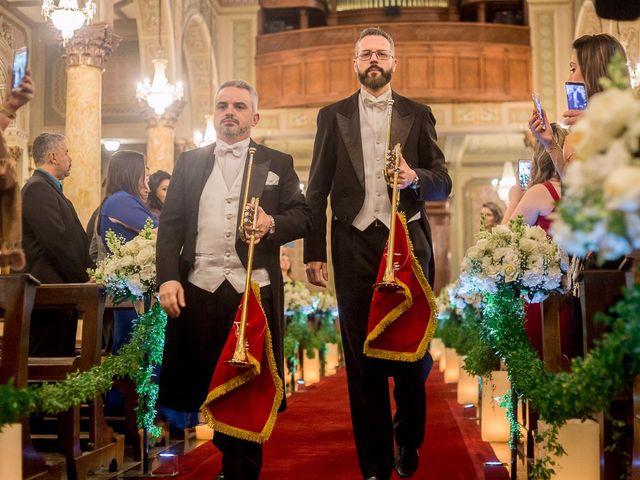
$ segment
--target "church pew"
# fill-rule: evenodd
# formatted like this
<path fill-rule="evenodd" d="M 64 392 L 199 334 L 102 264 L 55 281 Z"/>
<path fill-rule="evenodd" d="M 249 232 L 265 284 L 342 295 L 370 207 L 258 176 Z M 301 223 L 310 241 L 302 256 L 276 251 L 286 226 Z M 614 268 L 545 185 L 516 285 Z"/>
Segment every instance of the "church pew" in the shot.
<path fill-rule="evenodd" d="M 27 274 L 0 275 L 0 308 L 3 312 L 3 326 L 2 345 L 0 359 L 0 384 L 5 384 L 13 377 L 15 388 L 23 388 L 27 386 L 27 369 L 30 319 L 37 287 L 39 283 L 35 278 Z M 43 454 L 36 451 L 31 441 L 28 418 L 22 420 L 22 470 L 24 479 L 39 480 L 48 480 L 59 479 L 62 474 L 63 462 L 53 462 L 47 463 Z"/>
<path fill-rule="evenodd" d="M 632 384 L 628 389 L 620 393 L 612 402 L 610 408 L 611 418 L 607 418 L 603 414 L 599 415 L 598 422 L 600 426 L 600 455 L 601 479 L 608 480 L 626 478 L 627 472 L 627 462 L 633 454 L 633 448 L 634 426 L 636 422 L 634 418 L 634 404 L 632 392 Z M 623 297 L 623 287 L 633 284 L 629 273 L 624 271 L 599 269 L 600 270 L 585 270 L 579 285 L 583 327 L 583 344 L 584 352 L 588 352 L 594 348 L 596 340 L 602 337 L 606 331 L 604 323 L 596 321 L 596 317 L 599 312 L 605 312 Z M 624 422 L 624 427 L 619 428 L 617 433 L 622 435 L 618 440 L 618 448 L 614 451 L 605 448 L 612 444 L 616 435 L 612 420 Z"/>
<path fill-rule="evenodd" d="M 132 448 L 131 454 L 134 461 L 138 461 L 142 460 L 143 440 L 137 425 L 137 420 L 135 415 L 124 415 L 122 422 L 122 428 L 124 432 L 126 444 Z M 114 380 L 113 388 L 120 392 L 123 398 L 125 412 L 133 412 L 137 406 L 138 400 L 135 384 L 130 378 L 122 378 Z M 105 312 L 113 322 L 113 314 L 115 310 L 134 308 L 133 302 L 129 301 L 114 304 L 111 299 L 107 299 L 105 305 Z M 105 344 L 110 348 L 112 341 L 112 328 L 108 328 L 108 338 L 105 338 Z M 112 421 L 120 421 L 115 417 L 109 421 L 112 426 Z"/>
<path fill-rule="evenodd" d="M 54 285 L 48 284 L 37 288 L 34 307 L 44 308 L 77 309 L 82 317 L 82 332 L 80 349 L 77 355 L 69 357 L 29 357 L 29 382 L 52 382 L 64 380 L 68 374 L 78 371 L 87 371 L 100 364 L 101 358 L 102 326 L 105 300 L 103 290 L 97 284 L 64 284 Z M 80 443 L 80 406 L 76 406 L 58 415 L 58 445 L 67 460 L 67 474 L 69 479 L 85 478 L 88 472 L 101 467 L 108 467 L 112 470 L 123 463 L 124 451 L 123 437 L 114 435 L 112 429 L 105 424 L 102 395 L 97 395 L 89 404 L 89 431 L 88 450 L 83 452 Z"/>

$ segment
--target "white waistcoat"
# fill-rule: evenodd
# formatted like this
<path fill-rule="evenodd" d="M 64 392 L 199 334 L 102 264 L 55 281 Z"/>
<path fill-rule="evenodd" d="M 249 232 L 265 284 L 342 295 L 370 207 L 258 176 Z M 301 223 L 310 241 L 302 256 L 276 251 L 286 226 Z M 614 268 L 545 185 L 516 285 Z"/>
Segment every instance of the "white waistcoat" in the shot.
<path fill-rule="evenodd" d="M 241 188 L 242 175 L 238 174 L 230 189 L 227 186 L 223 177 L 219 159 L 215 160 L 213 170 L 206 183 L 200 198 L 197 230 L 195 263 L 188 277 L 189 282 L 202 289 L 213 292 L 227 279 L 238 293 L 243 292 L 245 283 L 246 271 L 237 254 L 235 247 L 237 228 L 237 218 Z M 269 276 L 266 269 L 257 269 L 252 272 L 252 280 L 261 287 L 269 285 Z"/>

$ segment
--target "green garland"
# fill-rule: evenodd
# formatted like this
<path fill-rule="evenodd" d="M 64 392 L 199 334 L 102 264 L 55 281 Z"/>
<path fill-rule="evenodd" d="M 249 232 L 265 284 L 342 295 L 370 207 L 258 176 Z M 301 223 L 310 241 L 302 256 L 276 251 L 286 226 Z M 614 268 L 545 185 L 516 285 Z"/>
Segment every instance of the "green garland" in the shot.
<path fill-rule="evenodd" d="M 599 315 L 599 319 L 605 323 L 608 333 L 597 343 L 597 347 L 582 358 L 574 358 L 571 371 L 554 374 L 546 371 L 543 363 L 532 349 L 524 329 L 524 316 L 523 303 L 517 291 L 507 286 L 500 286 L 495 294 L 486 295 L 487 304 L 483 313 L 482 328 L 496 353 L 505 360 L 512 386 L 520 396 L 526 398 L 543 419 L 551 425 L 551 431 L 545 440 L 547 451 L 553 453 L 558 450 L 555 444 L 558 428 L 571 418 L 587 418 L 607 409 L 612 399 L 631 382 L 633 375 L 640 373 L 640 286 L 627 290 L 623 299 L 611 309 L 612 316 Z M 552 471 L 553 461 L 544 457 L 533 469 L 533 478 L 547 479 Z M 519 428 L 512 424 L 512 429 Z"/>
<path fill-rule="evenodd" d="M 456 349 L 457 354 L 466 356 L 463 368 L 472 375 L 484 377 L 488 376 L 490 372 L 497 369 L 499 365 L 499 360 L 494 353 L 490 343 L 482 334 L 481 324 L 482 320 L 481 313 L 473 306 L 467 305 L 460 315 L 451 309 L 448 315 L 439 318 L 438 327 L 436 337 L 441 338 L 445 345 Z"/>
<path fill-rule="evenodd" d="M 164 334 L 167 318 L 159 303 L 155 302 L 150 309 L 135 321 L 130 342 L 122 347 L 118 354 L 109 356 L 99 365 L 86 372 L 77 372 L 70 375 L 64 381 L 50 384 L 46 383 L 38 386 L 16 389 L 11 381 L 5 385 L 0 385 L 0 427 L 6 424 L 15 423 L 35 412 L 42 412 L 50 414 L 59 413 L 88 401 L 111 388 L 114 378 L 130 377 L 136 384 L 136 391 L 138 395 L 138 405 L 136 409 L 137 424 L 139 428 L 146 428 L 152 436 L 159 436 L 160 428 L 154 425 L 158 386 L 153 380 L 155 367 L 161 362 L 164 342 Z"/>

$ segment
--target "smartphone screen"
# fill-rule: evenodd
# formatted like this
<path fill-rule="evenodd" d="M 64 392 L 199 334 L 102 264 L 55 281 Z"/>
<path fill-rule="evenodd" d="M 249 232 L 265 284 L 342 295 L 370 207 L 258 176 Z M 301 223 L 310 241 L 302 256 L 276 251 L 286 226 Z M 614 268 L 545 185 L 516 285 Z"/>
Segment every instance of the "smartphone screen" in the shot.
<path fill-rule="evenodd" d="M 521 189 L 526 189 L 530 180 L 531 172 L 531 160 L 527 159 L 518 159 L 518 181 Z"/>
<path fill-rule="evenodd" d="M 26 74 L 27 67 L 28 61 L 28 51 L 26 47 L 22 47 L 15 52 L 12 67 L 12 90 L 19 90 L 22 79 Z"/>
<path fill-rule="evenodd" d="M 544 119 L 544 115 L 542 106 L 540 98 L 538 94 L 533 92 L 532 96 L 533 102 L 537 112 L 539 118 L 542 120 Z M 543 120 L 542 125 L 542 130 L 545 130 L 545 125 Z"/>
<path fill-rule="evenodd" d="M 565 89 L 567 98 L 568 110 L 582 110 L 586 109 L 587 105 L 587 99 L 586 88 L 583 83 L 569 82 L 565 82 Z"/>

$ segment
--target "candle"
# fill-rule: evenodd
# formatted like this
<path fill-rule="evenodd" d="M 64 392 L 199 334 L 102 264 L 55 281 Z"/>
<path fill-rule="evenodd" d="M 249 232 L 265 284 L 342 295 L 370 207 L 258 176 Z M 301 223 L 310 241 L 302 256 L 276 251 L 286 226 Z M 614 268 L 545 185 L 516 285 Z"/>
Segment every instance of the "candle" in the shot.
<path fill-rule="evenodd" d="M 452 348 L 446 348 L 445 350 L 446 364 L 444 374 L 444 379 L 445 383 L 457 383 L 459 376 L 459 367 L 458 356 L 456 350 Z"/>
<path fill-rule="evenodd" d="M 457 402 L 460 404 L 471 404 L 478 405 L 479 389 L 478 377 L 470 374 L 464 369 L 464 364 L 465 356 L 459 356 L 459 377 L 457 389 Z"/>
<path fill-rule="evenodd" d="M 599 447 L 599 424 L 592 420 L 569 419 L 559 430 L 558 441 L 565 451 L 565 455 L 553 458 L 556 463 L 554 480 L 571 480 L 575 479 L 586 480 L 600 480 Z M 548 425 L 539 420 L 538 427 L 541 431 L 548 429 Z"/>
<path fill-rule="evenodd" d="M 2 426 L 0 430 L 0 479 L 22 479 L 22 423 L 15 423 Z"/>
<path fill-rule="evenodd" d="M 506 371 L 492 371 L 490 377 L 482 379 L 481 435 L 482 440 L 486 442 L 505 442 L 509 441 L 510 431 L 510 427 L 505 408 L 500 407 L 501 398 L 510 390 L 510 382 Z"/>

